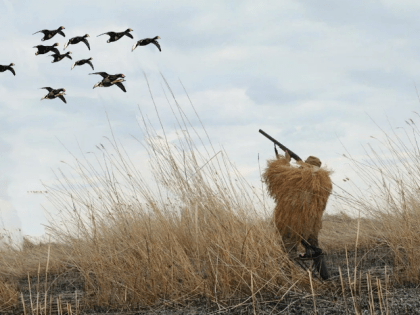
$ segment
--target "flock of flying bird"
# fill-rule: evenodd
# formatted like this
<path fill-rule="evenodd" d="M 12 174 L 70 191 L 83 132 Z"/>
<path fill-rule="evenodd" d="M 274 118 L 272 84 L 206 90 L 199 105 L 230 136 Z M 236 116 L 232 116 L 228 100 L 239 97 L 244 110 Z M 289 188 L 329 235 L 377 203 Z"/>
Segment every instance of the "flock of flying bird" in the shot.
<path fill-rule="evenodd" d="M 126 92 L 125 86 L 123 84 L 125 76 L 124 74 L 120 74 L 110 75 L 105 72 L 97 72 L 89 74 L 101 75 L 103 80 L 95 84 L 93 88 L 100 87 L 109 87 L 116 84 L 122 91 Z M 39 45 L 32 47 L 37 49 L 35 56 L 52 52 L 54 53 L 51 55 L 54 59 L 52 63 L 58 62 L 62 60 L 66 57 L 72 59 L 70 50 L 62 55 L 56 47 L 60 44 L 56 43 L 50 46 Z M 64 97 L 66 91 L 64 88 L 54 89 L 50 87 L 44 87 L 40 89 L 45 89 L 49 92 L 40 100 L 47 99 L 54 99 L 58 97 L 66 104 L 66 100 Z M 122 32 L 107 32 L 96 36 L 108 35 L 109 37 L 107 43 L 116 42 L 124 36 L 134 39 L 132 35 L 130 34 L 133 30 L 130 28 Z M 41 41 L 51 40 L 57 33 L 64 37 L 66 36 L 63 31 L 64 27 L 60 26 L 57 30 L 47 30 L 45 29 L 32 34 L 43 33 L 44 36 Z M 161 52 L 161 48 L 157 40 L 161 38 L 157 36 L 153 38 L 147 38 L 139 40 L 132 47 L 132 51 L 139 46 L 145 46 L 153 43 Z M 91 36 L 87 35 L 70 38 L 64 46 L 64 51 L 69 45 L 73 45 L 84 42 L 90 51 L 90 45 L 87 38 Z M 88 63 L 94 71 L 94 67 L 91 61 L 93 58 L 83 59 L 77 61 L 72 65 L 71 70 L 76 66 L 81 66 Z M 14 68 L 15 64 L 12 63 L 8 65 L 0 65 L 0 72 L 4 72 L 8 70 L 16 75 Z"/>

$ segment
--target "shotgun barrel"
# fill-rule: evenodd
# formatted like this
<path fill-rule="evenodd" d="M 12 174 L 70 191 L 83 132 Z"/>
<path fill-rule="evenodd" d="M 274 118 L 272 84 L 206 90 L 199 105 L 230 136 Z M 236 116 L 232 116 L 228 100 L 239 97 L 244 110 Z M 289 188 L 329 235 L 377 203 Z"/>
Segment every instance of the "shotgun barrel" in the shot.
<path fill-rule="evenodd" d="M 259 129 L 259 132 L 270 140 L 277 145 L 285 152 L 287 151 L 289 153 L 290 157 L 296 160 L 297 161 L 302 161 L 302 160 L 299 156 L 289 149 L 279 142 L 263 131 L 264 130 Z"/>

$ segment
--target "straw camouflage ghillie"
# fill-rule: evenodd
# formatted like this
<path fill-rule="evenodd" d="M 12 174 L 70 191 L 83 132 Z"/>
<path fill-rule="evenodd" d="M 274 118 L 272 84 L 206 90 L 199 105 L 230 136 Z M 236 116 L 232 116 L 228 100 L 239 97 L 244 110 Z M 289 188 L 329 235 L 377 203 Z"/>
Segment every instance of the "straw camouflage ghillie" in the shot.
<path fill-rule="evenodd" d="M 267 185 L 270 196 L 274 198 L 276 205 L 274 212 L 274 221 L 279 232 L 282 237 L 287 252 L 296 252 L 298 244 L 302 242 L 308 251 L 310 247 L 318 249 L 318 236 L 319 232 L 322 227 L 322 216 L 332 189 L 332 183 L 330 177 L 331 171 L 321 167 L 321 162 L 318 158 L 311 156 L 305 161 L 297 161 L 297 166 L 290 165 L 290 156 L 286 150 L 286 156 L 276 155 L 277 159 L 267 161 L 267 167 L 262 177 Z M 320 257 L 315 263 L 316 267 L 321 268 L 322 260 Z M 320 270 L 322 278 L 328 278 L 326 268 L 323 276 Z"/>

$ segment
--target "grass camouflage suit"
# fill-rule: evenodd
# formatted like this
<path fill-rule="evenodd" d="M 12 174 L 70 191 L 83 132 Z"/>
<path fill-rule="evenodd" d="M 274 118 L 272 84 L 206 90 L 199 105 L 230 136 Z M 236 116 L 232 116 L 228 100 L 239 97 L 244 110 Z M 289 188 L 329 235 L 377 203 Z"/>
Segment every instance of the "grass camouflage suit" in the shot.
<path fill-rule="evenodd" d="M 274 198 L 276 205 L 274 212 L 274 221 L 278 230 L 282 237 L 286 249 L 288 253 L 295 253 L 299 243 L 302 243 L 306 249 L 306 254 L 315 258 L 317 251 L 322 252 L 318 246 L 318 236 L 319 232 L 322 227 L 322 216 L 332 189 L 332 183 L 330 177 L 331 171 L 321 167 L 321 162 L 318 158 L 311 156 L 304 161 L 297 161 L 297 166 L 290 165 L 290 157 L 287 151 L 285 157 L 278 155 L 276 150 L 276 159 L 267 161 L 267 167 L 262 177 L 267 185 L 270 196 Z M 313 260 L 316 268 L 323 279 L 328 279 L 328 272 L 321 255 Z"/>

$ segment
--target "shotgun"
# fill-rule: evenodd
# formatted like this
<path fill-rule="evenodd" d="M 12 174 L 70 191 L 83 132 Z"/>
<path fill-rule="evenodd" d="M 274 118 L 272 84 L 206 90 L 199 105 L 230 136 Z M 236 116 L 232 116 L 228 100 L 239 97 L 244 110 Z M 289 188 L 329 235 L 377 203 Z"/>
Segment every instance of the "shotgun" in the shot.
<path fill-rule="evenodd" d="M 270 140 L 276 145 L 278 145 L 285 153 L 286 151 L 289 153 L 290 157 L 296 160 L 297 161 L 302 161 L 302 160 L 299 156 L 283 145 L 279 142 L 263 131 L 264 130 L 259 129 L 259 132 Z"/>

